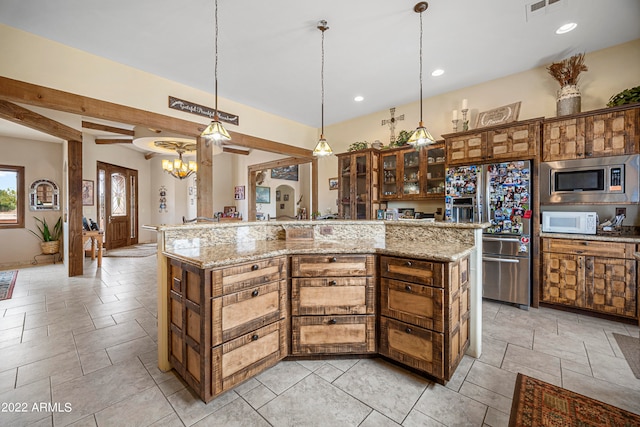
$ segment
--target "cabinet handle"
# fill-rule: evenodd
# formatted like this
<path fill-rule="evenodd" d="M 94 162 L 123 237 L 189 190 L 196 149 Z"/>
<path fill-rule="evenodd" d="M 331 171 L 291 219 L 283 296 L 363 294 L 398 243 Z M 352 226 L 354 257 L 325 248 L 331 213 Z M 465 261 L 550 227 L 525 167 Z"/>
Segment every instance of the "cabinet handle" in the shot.
<path fill-rule="evenodd" d="M 583 156 L 583 153 L 577 153 L 578 158 L 579 157 Z"/>
<path fill-rule="evenodd" d="M 256 265 L 252 265 L 251 270 L 254 271 L 258 270 L 259 269 L 259 265 L 255 264 Z"/>
<path fill-rule="evenodd" d="M 258 291 L 257 289 L 253 291 L 251 295 L 253 296 L 251 297 L 255 297 L 259 295 L 259 289 Z"/>
<path fill-rule="evenodd" d="M 577 250 L 576 252 L 577 254 L 581 254 L 585 251 L 579 250 Z"/>
<path fill-rule="evenodd" d="M 581 257 L 579 259 L 579 268 L 584 268 L 584 259 L 585 258 Z"/>
<path fill-rule="evenodd" d="M 593 156 L 593 153 L 592 152 L 588 152 L 587 151 L 586 156 L 589 157 Z"/>
<path fill-rule="evenodd" d="M 268 276 L 264 276 L 263 280 L 264 282 L 268 282 L 269 281 L 269 277 Z"/>
<path fill-rule="evenodd" d="M 337 285 L 337 281 L 335 280 L 331 280 L 329 283 L 330 286 L 335 286 Z"/>
<path fill-rule="evenodd" d="M 410 334 L 412 333 L 412 329 L 408 327 L 405 329 L 406 334 L 407 333 Z"/>
<path fill-rule="evenodd" d="M 336 324 L 337 322 L 337 320 L 336 319 L 332 319 L 327 323 L 332 324 Z"/>
<path fill-rule="evenodd" d="M 587 241 L 585 241 L 581 243 L 584 245 L 587 246 L 589 245 L 589 242 Z"/>
<path fill-rule="evenodd" d="M 412 266 L 412 262 L 410 261 L 406 261 L 406 266 L 410 267 Z"/>
<path fill-rule="evenodd" d="M 251 338 L 253 342 L 254 341 L 255 341 L 259 339 L 259 335 L 258 334 L 254 334 L 254 336 L 253 334 Z"/>
<path fill-rule="evenodd" d="M 336 257 L 332 257 L 330 260 L 330 262 L 337 262 L 337 258 Z"/>
<path fill-rule="evenodd" d="M 405 288 L 406 291 L 410 292 L 412 291 L 412 287 L 410 285 L 406 285 Z"/>

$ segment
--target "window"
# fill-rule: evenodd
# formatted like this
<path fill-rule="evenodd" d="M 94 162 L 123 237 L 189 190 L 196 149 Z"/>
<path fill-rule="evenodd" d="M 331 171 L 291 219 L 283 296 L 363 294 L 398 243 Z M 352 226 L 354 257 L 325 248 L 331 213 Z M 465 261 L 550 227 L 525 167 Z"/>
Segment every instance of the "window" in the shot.
<path fill-rule="evenodd" d="M 5 228 L 24 228 L 24 202 L 25 198 L 24 191 L 24 167 L 20 166 L 14 166 L 0 165 L 0 229 Z"/>

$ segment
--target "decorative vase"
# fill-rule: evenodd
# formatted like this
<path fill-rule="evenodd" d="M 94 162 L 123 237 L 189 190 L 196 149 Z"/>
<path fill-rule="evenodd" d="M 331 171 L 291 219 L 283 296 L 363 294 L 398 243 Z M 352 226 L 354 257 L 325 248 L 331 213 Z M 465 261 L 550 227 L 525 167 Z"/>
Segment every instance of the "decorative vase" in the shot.
<path fill-rule="evenodd" d="M 60 244 L 59 240 L 55 240 L 57 241 L 41 242 L 40 244 L 41 246 L 41 250 L 42 254 L 55 254 L 59 252 L 59 244 Z"/>
<path fill-rule="evenodd" d="M 557 116 L 569 115 L 581 112 L 581 94 L 577 85 L 565 85 L 558 91 L 557 98 Z"/>

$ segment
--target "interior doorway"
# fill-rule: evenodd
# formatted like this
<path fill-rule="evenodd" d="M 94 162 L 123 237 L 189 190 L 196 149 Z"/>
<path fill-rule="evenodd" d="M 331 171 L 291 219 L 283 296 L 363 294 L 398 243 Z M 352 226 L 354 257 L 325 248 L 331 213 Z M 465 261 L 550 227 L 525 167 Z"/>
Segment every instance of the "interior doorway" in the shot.
<path fill-rule="evenodd" d="M 295 189 L 288 185 L 279 185 L 276 189 L 276 219 L 291 219 L 295 218 L 296 214 L 296 206 Z"/>
<path fill-rule="evenodd" d="M 97 192 L 98 226 L 105 232 L 104 245 L 106 250 L 132 245 L 138 243 L 138 171 L 115 165 L 97 162 Z"/>

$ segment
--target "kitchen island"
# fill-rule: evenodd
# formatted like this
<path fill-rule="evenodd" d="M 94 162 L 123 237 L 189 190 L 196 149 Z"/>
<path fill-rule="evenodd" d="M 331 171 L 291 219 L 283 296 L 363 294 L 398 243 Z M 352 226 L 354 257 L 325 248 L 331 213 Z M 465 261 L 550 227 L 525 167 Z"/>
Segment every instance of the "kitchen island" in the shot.
<path fill-rule="evenodd" d="M 323 356 L 353 354 L 379 354 L 424 373 L 443 383 L 449 380 L 464 353 L 479 357 L 481 350 L 481 232 L 488 224 L 462 224 L 416 221 L 303 221 L 261 222 L 227 224 L 195 224 L 152 227 L 158 231 L 158 365 L 163 371 L 174 367 L 205 402 L 288 356 Z"/>

